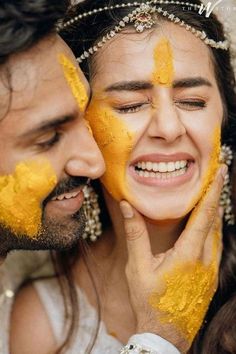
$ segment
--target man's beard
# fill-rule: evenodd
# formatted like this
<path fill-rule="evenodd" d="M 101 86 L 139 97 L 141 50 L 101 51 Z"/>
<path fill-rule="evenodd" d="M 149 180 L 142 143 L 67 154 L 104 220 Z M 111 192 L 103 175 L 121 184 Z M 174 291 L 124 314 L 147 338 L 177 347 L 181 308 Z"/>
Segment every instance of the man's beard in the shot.
<path fill-rule="evenodd" d="M 26 235 L 16 235 L 11 229 L 0 224 L 0 257 L 5 255 L 12 250 L 64 250 L 72 247 L 81 237 L 85 229 L 86 219 L 84 212 L 82 208 L 72 215 L 58 218 L 54 217 L 53 218 L 45 217 L 45 208 L 47 204 L 52 198 L 64 193 L 69 193 L 74 189 L 82 186 L 86 184 L 88 179 L 84 177 L 70 177 L 66 180 L 64 180 L 58 184 L 52 192 L 45 200 L 42 205 L 43 214 L 42 221 L 42 226 L 40 231 L 34 238 Z"/>

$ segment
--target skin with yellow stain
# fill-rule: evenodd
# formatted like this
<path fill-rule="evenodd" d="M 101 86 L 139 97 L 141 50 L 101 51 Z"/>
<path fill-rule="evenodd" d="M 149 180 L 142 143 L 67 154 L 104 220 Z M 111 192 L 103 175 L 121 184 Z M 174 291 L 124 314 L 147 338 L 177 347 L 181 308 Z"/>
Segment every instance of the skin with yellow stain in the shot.
<path fill-rule="evenodd" d="M 216 290 L 216 282 L 218 269 L 217 262 L 217 255 L 219 248 L 219 242 L 221 233 L 220 226 L 219 222 L 215 231 L 212 255 L 212 259 L 209 265 L 205 265 L 201 261 L 178 264 L 169 272 L 162 277 L 165 285 L 165 289 L 164 293 L 160 294 L 154 292 L 150 298 L 150 305 L 154 308 L 161 314 L 161 320 L 165 323 L 171 323 L 176 326 L 188 342 L 192 342 L 202 323 L 210 302 Z M 198 213 L 203 199 L 215 175 L 219 165 L 220 147 L 221 134 L 220 127 L 216 127 L 213 136 L 213 144 L 212 155 L 210 160 L 209 167 L 203 180 L 201 191 L 197 197 L 200 201 L 191 214 L 189 221 L 190 224 Z"/>
<path fill-rule="evenodd" d="M 171 87 L 173 82 L 174 73 L 173 54 L 172 50 L 171 45 L 168 39 L 164 38 L 162 38 L 158 43 L 154 50 L 154 58 L 155 68 L 152 75 L 152 81 L 154 85 L 169 87 Z"/>
<path fill-rule="evenodd" d="M 181 265 L 177 265 L 172 271 L 164 275 L 164 281 L 166 285 L 166 290 L 164 294 L 153 293 L 150 299 L 150 305 L 160 313 L 160 320 L 164 323 L 173 323 L 189 343 L 191 344 L 202 323 L 210 302 L 216 289 L 216 283 L 217 267 L 215 262 L 208 266 L 206 266 L 199 261 L 195 263 L 186 263 Z"/>
<path fill-rule="evenodd" d="M 128 127 L 117 117 L 113 114 L 109 108 L 101 108 L 102 106 L 101 100 L 97 99 L 93 99 L 86 113 L 86 119 L 88 120 L 93 132 L 94 137 L 103 155 L 106 165 L 106 171 L 101 180 L 104 185 L 113 198 L 119 201 L 125 198 L 132 202 L 134 197 L 130 195 L 127 185 L 126 178 L 126 166 L 134 145 L 134 133 L 130 131 Z M 173 66 L 173 56 L 170 44 L 168 40 L 163 38 L 158 44 L 154 52 L 155 69 L 153 73 L 153 84 L 172 86 L 173 75 L 174 71 Z"/>
<path fill-rule="evenodd" d="M 17 165 L 13 174 L 0 177 L 0 223 L 11 230 L 17 235 L 23 235 L 31 237 L 37 237 L 37 235 L 40 231 L 42 218 L 42 211 L 41 204 L 42 202 L 54 188 L 57 182 L 57 178 L 49 161 L 42 159 L 44 160 L 35 160 L 22 162 Z"/>
<path fill-rule="evenodd" d="M 194 209 L 191 215 L 191 220 L 193 220 L 194 216 L 195 216 L 198 209 L 198 205 L 196 205 L 204 196 L 207 193 L 208 189 L 212 182 L 219 167 L 220 162 L 221 140 L 221 130 L 220 126 L 217 126 L 214 131 L 213 133 L 212 140 L 212 151 L 209 163 L 208 168 L 202 182 L 202 186 L 199 193 L 196 196 L 193 201 L 192 200 L 188 209 L 190 212 L 194 207 Z"/>
<path fill-rule="evenodd" d="M 134 144 L 134 133 L 129 130 L 125 123 L 120 120 L 119 117 L 115 116 L 110 109 L 105 107 L 100 100 L 93 99 L 86 113 L 86 119 L 88 120 L 93 132 L 94 137 L 103 155 L 106 165 L 106 172 L 101 178 L 101 180 L 104 185 L 113 198 L 119 201 L 125 198 L 130 198 L 126 180 L 126 165 Z"/>
<path fill-rule="evenodd" d="M 88 103 L 89 99 L 87 93 L 86 88 L 83 82 L 81 81 L 80 76 L 82 76 L 82 73 L 80 73 L 80 69 L 75 67 L 75 66 L 64 54 L 60 54 L 59 57 L 59 61 L 63 68 L 64 74 L 65 77 L 68 83 L 77 102 L 79 107 L 82 112 L 84 111 Z"/>

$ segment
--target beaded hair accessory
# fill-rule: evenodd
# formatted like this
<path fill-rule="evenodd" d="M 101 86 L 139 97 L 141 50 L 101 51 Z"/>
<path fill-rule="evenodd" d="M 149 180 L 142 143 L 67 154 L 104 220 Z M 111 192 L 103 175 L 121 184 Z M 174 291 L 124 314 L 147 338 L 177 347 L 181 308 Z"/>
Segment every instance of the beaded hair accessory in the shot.
<path fill-rule="evenodd" d="M 80 20 L 89 16 L 118 8 L 133 7 L 138 7 L 122 19 L 114 29 L 110 31 L 95 45 L 86 50 L 77 60 L 80 63 L 96 52 L 109 40 L 116 36 L 120 32 L 129 24 L 134 24 L 134 27 L 139 34 L 146 29 L 150 29 L 155 24 L 155 20 L 153 18 L 153 14 L 157 12 L 158 13 L 168 20 L 179 25 L 199 38 L 206 44 L 216 49 L 229 50 L 229 42 L 226 38 L 224 41 L 216 41 L 207 37 L 206 33 L 204 31 L 200 31 L 189 25 L 178 17 L 165 10 L 160 6 L 155 6 L 157 5 L 166 4 L 179 5 L 191 7 L 196 11 L 200 9 L 200 5 L 187 2 L 171 0 L 154 0 L 152 1 L 148 1 L 140 5 L 138 2 L 118 4 L 111 6 L 106 6 L 103 8 L 98 8 L 78 15 L 66 22 L 59 25 L 59 31 L 65 29 Z"/>

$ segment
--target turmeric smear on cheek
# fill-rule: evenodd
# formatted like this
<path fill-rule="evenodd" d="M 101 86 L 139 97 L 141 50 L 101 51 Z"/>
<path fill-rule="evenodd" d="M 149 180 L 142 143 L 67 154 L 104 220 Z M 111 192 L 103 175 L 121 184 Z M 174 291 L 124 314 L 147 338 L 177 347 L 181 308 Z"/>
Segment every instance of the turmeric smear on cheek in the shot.
<path fill-rule="evenodd" d="M 208 168 L 204 177 L 203 176 L 202 186 L 199 193 L 197 195 L 191 203 L 188 209 L 189 211 L 193 209 L 197 202 L 202 200 L 206 194 L 210 186 L 213 181 L 216 174 L 217 170 L 219 167 L 221 144 L 221 130 L 220 126 L 217 126 L 214 131 L 213 133 L 212 140 L 212 151 L 210 159 Z M 199 206 L 196 206 L 191 215 L 190 220 L 193 220 L 196 214 L 198 207 Z"/>
<path fill-rule="evenodd" d="M 11 230 L 17 235 L 23 235 L 31 237 L 36 237 L 39 232 L 41 227 L 42 213 L 41 203 L 53 189 L 57 183 L 57 179 L 52 167 L 48 161 L 41 160 L 39 161 L 31 161 L 19 163 L 16 167 L 15 171 L 12 175 L 2 176 L 0 178 L 0 223 Z"/>
<path fill-rule="evenodd" d="M 59 61 L 63 68 L 64 74 L 65 77 L 77 102 L 79 107 L 82 112 L 84 111 L 88 103 L 88 97 L 85 85 L 84 84 L 80 78 L 81 75 L 82 77 L 82 73 L 79 68 L 76 68 L 74 64 L 63 54 L 59 54 Z"/>
<path fill-rule="evenodd" d="M 122 200 L 124 197 L 128 198 L 129 194 L 126 181 L 126 165 L 133 147 L 134 141 L 134 134 L 128 128 L 124 122 L 113 114 L 110 109 L 102 107 L 99 100 L 93 100 L 90 105 L 86 113 L 86 118 L 89 122 L 93 132 L 94 137 L 103 155 L 106 165 L 106 171 L 101 180 L 104 185 L 110 194 L 118 201 Z"/>
<path fill-rule="evenodd" d="M 152 81 L 154 85 L 159 85 L 163 86 L 170 87 L 172 86 L 174 74 L 173 57 L 172 49 L 170 43 L 166 38 L 162 38 L 158 43 L 154 50 L 154 58 L 155 68 L 152 77 Z"/>

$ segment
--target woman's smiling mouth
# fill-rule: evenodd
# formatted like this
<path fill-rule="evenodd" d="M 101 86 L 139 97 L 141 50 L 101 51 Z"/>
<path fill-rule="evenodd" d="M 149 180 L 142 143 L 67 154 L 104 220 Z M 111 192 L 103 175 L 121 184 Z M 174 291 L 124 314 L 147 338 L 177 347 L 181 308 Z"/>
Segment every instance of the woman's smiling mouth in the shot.
<path fill-rule="evenodd" d="M 136 181 L 143 184 L 158 186 L 176 186 L 186 182 L 191 179 L 194 169 L 194 159 L 191 155 L 184 153 L 179 153 L 172 155 L 162 155 L 156 154 L 146 155 L 138 157 L 135 161 L 131 163 L 130 168 L 131 174 Z"/>

